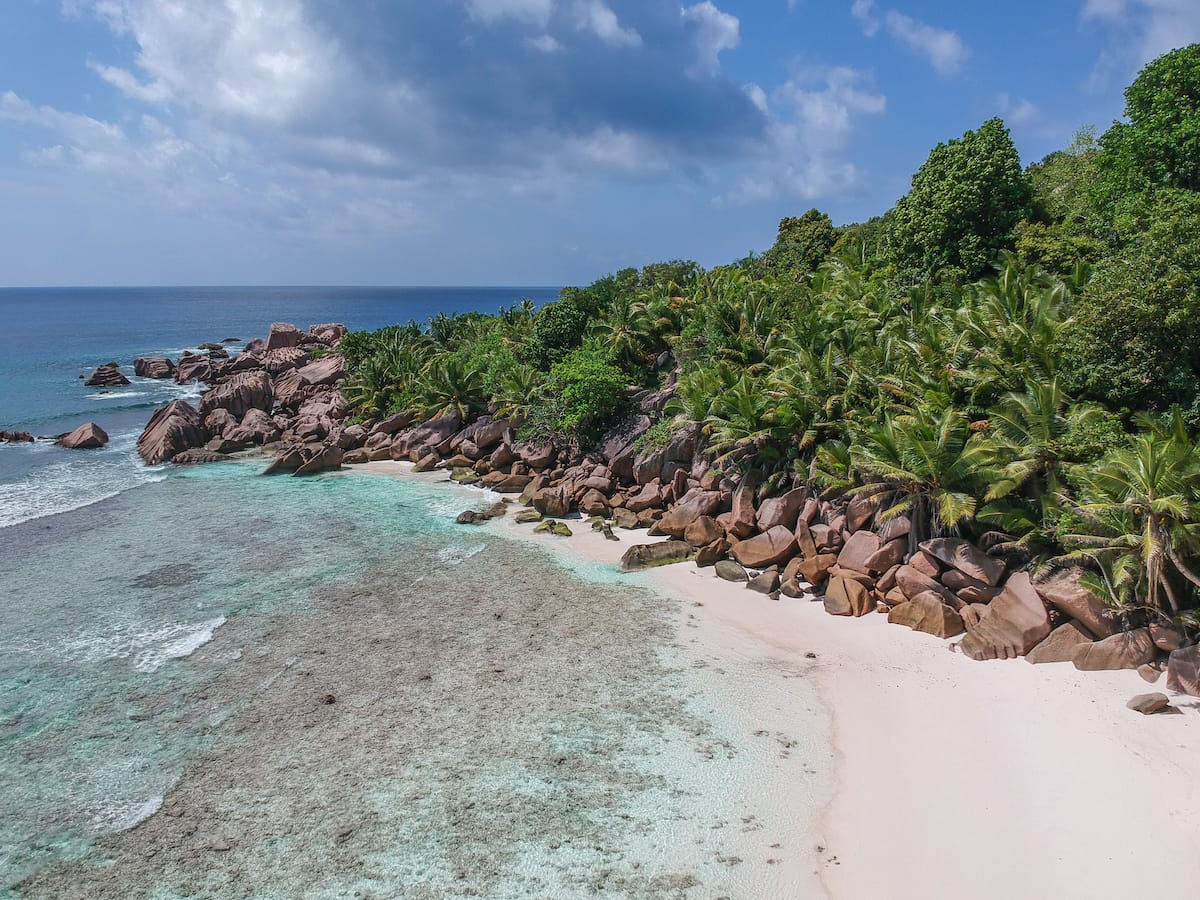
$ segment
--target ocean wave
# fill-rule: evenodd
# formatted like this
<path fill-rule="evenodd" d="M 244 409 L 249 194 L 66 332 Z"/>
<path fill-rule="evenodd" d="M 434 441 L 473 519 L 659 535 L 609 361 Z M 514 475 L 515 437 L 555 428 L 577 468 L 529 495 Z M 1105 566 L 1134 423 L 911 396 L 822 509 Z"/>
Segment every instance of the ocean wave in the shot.
<path fill-rule="evenodd" d="M 487 549 L 487 545 L 482 544 L 472 547 L 447 547 L 438 551 L 436 555 L 439 562 L 449 565 L 458 565 L 472 558 Z"/>
<path fill-rule="evenodd" d="M 77 451 L 61 451 L 49 444 L 34 445 L 40 453 L 43 447 L 64 454 L 84 453 L 84 456 L 67 456 L 60 461 L 38 466 L 17 481 L 0 482 L 0 529 L 36 519 L 80 509 L 105 500 L 142 485 L 160 482 L 169 476 L 164 469 L 146 467 L 136 455 L 136 443 L 140 432 L 126 432 L 113 437 L 108 446 L 101 450 Z"/>
<path fill-rule="evenodd" d="M 113 660 L 132 659 L 135 671 L 152 674 L 170 660 L 185 658 L 210 641 L 217 630 L 227 621 L 223 615 L 200 622 L 185 623 L 171 622 L 148 626 L 143 623 L 124 623 L 80 633 L 54 641 L 40 641 L 18 644 L 0 644 L 0 649 L 10 653 L 21 652 L 43 659 L 53 657 L 84 664 Z"/>
<path fill-rule="evenodd" d="M 116 391 L 114 392 L 107 392 L 88 394 L 87 399 L 94 401 L 104 401 L 148 396 L 147 392 L 133 391 Z"/>

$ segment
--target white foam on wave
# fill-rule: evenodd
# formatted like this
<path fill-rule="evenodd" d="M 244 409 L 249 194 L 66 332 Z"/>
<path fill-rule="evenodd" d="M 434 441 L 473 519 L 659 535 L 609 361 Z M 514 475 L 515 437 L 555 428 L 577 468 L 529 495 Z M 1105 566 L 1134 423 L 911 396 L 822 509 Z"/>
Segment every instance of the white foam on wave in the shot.
<path fill-rule="evenodd" d="M 203 645 L 211 641 L 217 629 L 227 621 L 225 617 L 220 616 L 205 622 L 193 625 L 172 626 L 153 635 L 151 639 L 159 642 L 159 646 L 150 646 L 138 653 L 135 662 L 135 669 L 141 672 L 154 672 L 169 660 L 188 657 Z"/>
<path fill-rule="evenodd" d="M 149 627 L 130 624 L 122 624 L 82 633 L 53 642 L 40 642 L 18 646 L 0 644 L 0 651 L 24 651 L 39 656 L 55 655 L 74 662 L 85 663 L 132 659 L 134 670 L 145 673 L 155 672 L 170 660 L 187 657 L 214 638 L 215 633 L 227 620 L 222 615 L 197 623 L 164 623 Z"/>
<path fill-rule="evenodd" d="M 109 811 L 109 815 L 97 815 L 93 817 L 93 827 L 97 830 L 108 832 L 115 832 L 124 831 L 134 827 L 152 816 L 160 810 L 164 801 L 164 796 L 159 795 L 153 797 L 141 804 L 136 803 Z"/>
<path fill-rule="evenodd" d="M 101 401 L 142 397 L 149 396 L 148 393 L 139 391 L 118 391 L 114 392 L 105 392 L 88 394 L 87 399 L 94 401 Z"/>
<path fill-rule="evenodd" d="M 0 529 L 35 519 L 80 509 L 110 498 L 138 486 L 163 481 L 168 475 L 164 469 L 146 467 L 136 454 L 137 431 L 116 435 L 103 450 L 75 451 L 61 451 L 49 444 L 43 446 L 64 454 L 86 454 L 64 456 L 62 461 L 39 466 L 17 481 L 0 483 Z"/>
<path fill-rule="evenodd" d="M 486 545 L 481 544 L 473 547 L 447 547 L 438 551 L 436 555 L 438 560 L 443 563 L 449 565 L 458 565 L 472 558 L 487 549 Z"/>

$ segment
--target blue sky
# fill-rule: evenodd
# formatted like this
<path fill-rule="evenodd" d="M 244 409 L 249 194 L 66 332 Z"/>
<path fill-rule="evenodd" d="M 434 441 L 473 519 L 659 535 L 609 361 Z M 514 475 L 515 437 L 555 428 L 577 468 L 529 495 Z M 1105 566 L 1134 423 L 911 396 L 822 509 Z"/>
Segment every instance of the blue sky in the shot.
<path fill-rule="evenodd" d="M 932 146 L 1000 114 L 1007 121 L 1026 164 L 1068 144 L 1080 125 L 1106 126 L 1122 112 L 1122 90 L 1149 59 L 1200 38 L 1198 0 L 1009 0 L 1003 4 L 897 0 L 131 0 L 5 0 L 0 15 L 0 284 L 579 284 L 626 265 L 685 256 L 710 266 L 770 247 L 779 218 L 818 206 L 842 224 L 882 213 L 895 202 Z"/>

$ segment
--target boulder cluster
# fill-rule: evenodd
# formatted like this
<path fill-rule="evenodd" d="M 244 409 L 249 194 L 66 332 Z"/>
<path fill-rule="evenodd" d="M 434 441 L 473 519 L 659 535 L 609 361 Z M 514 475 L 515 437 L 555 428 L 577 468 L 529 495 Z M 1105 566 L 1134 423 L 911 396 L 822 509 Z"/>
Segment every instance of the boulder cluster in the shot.
<path fill-rule="evenodd" d="M 526 509 L 515 517 L 551 534 L 570 535 L 562 519 L 578 512 L 606 535 L 640 529 L 661 540 L 633 545 L 622 559 L 627 570 L 685 562 L 714 567 L 720 577 L 774 598 L 808 598 L 822 602 L 828 614 L 851 617 L 882 614 L 891 622 L 945 640 L 974 661 L 1023 657 L 1033 663 L 1069 661 L 1081 670 L 1136 669 L 1150 683 L 1166 672 L 1168 688 L 1200 697 L 1200 649 L 1172 627 L 1152 624 L 1130 629 L 1080 583 L 1081 571 L 1067 568 L 1034 575 L 1025 559 L 990 552 L 962 538 L 947 536 L 917 541 L 907 515 L 888 515 L 879 498 L 860 493 L 816 496 L 804 482 L 765 481 L 757 471 L 737 476 L 718 470 L 696 427 L 679 428 L 660 446 L 647 445 L 646 434 L 670 397 L 670 390 L 637 394 L 634 413 L 610 431 L 594 454 L 573 448 L 520 442 L 512 422 L 494 414 L 468 420 L 455 409 L 421 422 L 406 413 L 347 426 L 348 409 L 338 386 L 345 373 L 343 359 L 331 351 L 345 328 L 321 324 L 301 333 L 291 325 L 274 324 L 267 338 L 251 342 L 243 353 L 225 361 L 203 356 L 207 390 L 197 409 L 178 399 L 155 413 L 138 444 L 146 462 L 207 462 L 253 444 L 277 451 L 268 472 L 304 475 L 377 460 L 410 460 L 418 471 L 448 470 L 452 480 L 515 496 Z M 459 521 L 475 525 L 505 512 L 501 505 L 464 514 Z M 196 367 L 187 356 L 173 367 L 175 379 Z M 315 347 L 328 352 L 313 360 Z"/>
<path fill-rule="evenodd" d="M 208 386 L 197 408 L 183 400 L 175 400 L 155 411 L 138 442 L 138 452 L 148 464 L 209 462 L 225 459 L 233 452 L 256 446 L 267 447 L 278 444 L 303 460 L 290 470 L 285 463 L 278 470 L 305 474 L 323 468 L 338 468 L 328 448 L 338 448 L 348 409 L 337 385 L 345 376 L 344 358 L 332 351 L 347 329 L 341 324 L 319 324 L 303 333 L 290 323 L 273 323 L 267 337 L 249 342 L 241 353 L 231 357 L 221 345 L 210 345 L 204 354 L 185 353 L 177 362 L 160 356 L 135 359 L 135 372 L 142 377 L 171 378 L 180 383 L 199 381 Z"/>
<path fill-rule="evenodd" d="M 695 429 L 678 429 L 663 448 L 645 449 L 638 440 L 663 398 L 641 395 L 642 412 L 611 432 L 598 454 L 587 456 L 549 445 L 521 444 L 508 421 L 486 415 L 468 424 L 457 412 L 419 423 L 402 415 L 345 430 L 363 443 L 343 456 L 346 464 L 382 459 L 411 460 L 419 471 L 449 470 L 452 480 L 514 495 L 531 510 L 516 521 L 545 523 L 576 513 L 591 519 L 596 530 L 639 529 L 662 540 L 630 546 L 622 562 L 627 570 L 685 562 L 715 567 L 720 577 L 771 597 L 809 598 L 822 602 L 828 614 L 852 617 L 885 614 L 889 622 L 954 642 L 954 648 L 975 661 L 1023 657 L 1031 663 L 1070 662 L 1081 670 L 1136 669 L 1150 683 L 1166 675 L 1170 689 L 1200 697 L 1200 645 L 1187 645 L 1181 632 L 1158 624 L 1127 630 L 1111 610 L 1079 583 L 1082 570 L 1062 569 L 1034 575 L 1025 559 L 994 554 L 958 536 L 914 541 L 908 516 L 887 516 L 879 498 L 865 495 L 817 496 L 804 483 L 770 489 L 754 471 L 736 480 L 715 469 Z"/>

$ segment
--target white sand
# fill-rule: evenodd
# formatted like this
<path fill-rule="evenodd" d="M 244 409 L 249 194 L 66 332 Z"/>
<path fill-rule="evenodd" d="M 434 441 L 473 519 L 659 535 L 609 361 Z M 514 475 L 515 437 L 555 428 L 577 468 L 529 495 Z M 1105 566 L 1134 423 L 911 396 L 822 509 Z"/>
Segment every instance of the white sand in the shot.
<path fill-rule="evenodd" d="M 702 639 L 725 640 L 734 632 L 762 659 L 807 663 L 831 715 L 837 761 L 837 790 L 826 816 L 824 882 L 832 898 L 883 900 L 954 898 L 1112 898 L 1150 895 L 1161 890 L 1194 897 L 1200 884 L 1200 698 L 1173 697 L 1180 714 L 1145 717 L 1124 707 L 1132 695 L 1166 688 L 1147 684 L 1133 672 L 1082 673 L 1065 664 L 1035 666 L 1019 660 L 976 663 L 952 651 L 949 643 L 888 624 L 881 615 L 855 620 L 826 616 L 821 604 L 798 600 L 775 601 L 717 579 L 712 571 L 686 564 L 657 569 L 644 576 L 669 593 L 688 600 Z M 646 540 L 643 532 L 619 532 L 620 543 L 577 528 L 575 538 L 529 537 L 589 559 L 615 562 L 629 545 Z M 381 463 L 358 468 L 392 475 L 409 471 L 409 466 Z M 530 528 L 498 519 L 505 532 L 526 534 Z"/>

